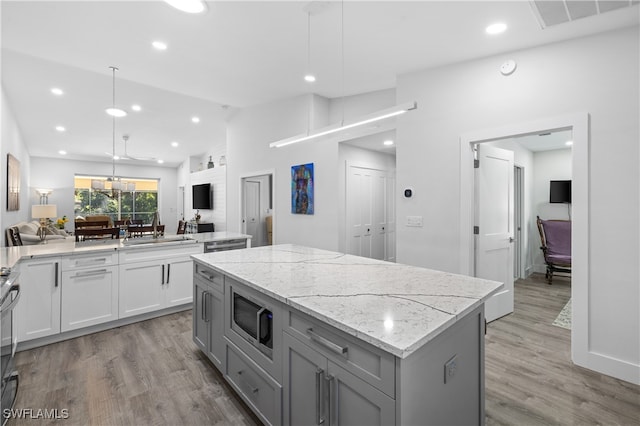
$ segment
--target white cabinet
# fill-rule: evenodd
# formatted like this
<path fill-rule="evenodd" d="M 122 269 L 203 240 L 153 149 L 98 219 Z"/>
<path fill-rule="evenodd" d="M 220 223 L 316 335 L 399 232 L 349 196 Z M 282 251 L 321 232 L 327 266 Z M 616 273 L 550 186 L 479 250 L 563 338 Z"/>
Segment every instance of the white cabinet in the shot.
<path fill-rule="evenodd" d="M 25 260 L 19 264 L 21 289 L 21 299 L 15 308 L 16 312 L 18 335 L 17 333 L 18 342 L 49 336 L 60 332 L 61 275 L 60 263 L 61 259 L 57 257 Z"/>
<path fill-rule="evenodd" d="M 118 319 L 118 278 L 117 255 L 113 254 L 73 256 L 63 259 L 61 315 L 61 331 L 64 332 L 116 320 Z"/>
<path fill-rule="evenodd" d="M 120 252 L 119 285 L 119 317 L 123 318 L 167 308 L 191 303 L 193 299 L 193 274 L 191 254 L 201 253 L 203 248 L 201 244 L 191 244 L 175 248 L 143 248 L 137 247 Z"/>

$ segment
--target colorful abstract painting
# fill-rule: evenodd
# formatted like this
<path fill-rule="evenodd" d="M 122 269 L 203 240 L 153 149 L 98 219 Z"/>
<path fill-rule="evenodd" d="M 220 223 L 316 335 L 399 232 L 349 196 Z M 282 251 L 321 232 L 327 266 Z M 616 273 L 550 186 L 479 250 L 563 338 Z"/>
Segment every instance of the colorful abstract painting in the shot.
<path fill-rule="evenodd" d="M 312 163 L 302 165 L 292 166 L 291 171 L 291 212 L 294 214 L 306 214 L 310 215 L 314 214 L 314 167 Z"/>

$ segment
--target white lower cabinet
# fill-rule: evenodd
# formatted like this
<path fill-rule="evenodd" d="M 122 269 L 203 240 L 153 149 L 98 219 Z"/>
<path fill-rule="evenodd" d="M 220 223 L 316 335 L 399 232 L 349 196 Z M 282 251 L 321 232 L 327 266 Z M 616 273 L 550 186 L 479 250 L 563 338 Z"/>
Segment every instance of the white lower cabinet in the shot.
<path fill-rule="evenodd" d="M 124 318 L 175 306 L 187 304 L 193 301 L 193 265 L 190 255 L 202 252 L 202 245 L 194 244 L 189 246 L 171 249 L 153 248 L 138 248 L 120 253 L 119 284 L 119 317 Z"/>
<path fill-rule="evenodd" d="M 285 332 L 283 340 L 284 346 L 284 424 L 289 425 L 315 424 L 334 425 L 360 424 L 375 425 L 395 424 L 395 400 L 336 364 L 320 353 Z"/>
<path fill-rule="evenodd" d="M 117 266 L 107 266 L 109 267 L 90 268 L 71 271 L 64 271 L 62 275 L 63 286 L 62 293 L 61 318 L 61 331 L 64 332 L 116 320 L 118 319 L 118 271 Z"/>
<path fill-rule="evenodd" d="M 224 319 L 223 315 L 224 309 L 224 294 L 197 277 L 194 281 L 193 292 L 194 301 L 193 312 L 193 337 L 194 341 L 198 346 L 222 373 L 224 371 L 226 352 L 224 337 Z"/>
<path fill-rule="evenodd" d="M 17 335 L 18 343 L 55 334 L 60 332 L 61 271 L 60 266 L 61 259 L 58 257 L 22 261 L 19 266 L 20 276 L 20 300 L 15 308 L 17 323 Z"/>

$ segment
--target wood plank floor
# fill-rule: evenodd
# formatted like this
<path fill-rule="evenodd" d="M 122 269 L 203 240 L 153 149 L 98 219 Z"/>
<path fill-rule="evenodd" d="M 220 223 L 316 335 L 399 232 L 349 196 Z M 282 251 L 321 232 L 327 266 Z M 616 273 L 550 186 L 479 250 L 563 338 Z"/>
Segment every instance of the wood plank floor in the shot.
<path fill-rule="evenodd" d="M 15 360 L 21 377 L 16 409 L 68 409 L 69 418 L 55 422 L 41 419 L 10 419 L 8 425 L 38 424 L 95 425 L 259 425 L 258 420 L 238 398 L 211 364 L 196 347 L 191 338 L 191 311 L 175 314 L 18 353 Z M 553 286 L 548 286 L 542 276 L 516 282 L 515 313 L 489 324 L 486 340 L 486 425 L 616 425 L 640 425 L 640 387 L 574 366 L 570 360 L 570 331 L 551 324 L 570 296 L 569 280 L 555 279 Z"/>
<path fill-rule="evenodd" d="M 534 275 L 526 280 L 520 280 L 515 283 L 515 304 L 513 313 L 489 324 L 485 342 L 486 424 L 494 425 L 640 425 L 640 387 L 576 366 L 571 362 L 570 349 L 570 330 L 551 325 L 570 297 L 570 279 L 554 277 L 553 285 L 547 285 L 543 275 Z"/>

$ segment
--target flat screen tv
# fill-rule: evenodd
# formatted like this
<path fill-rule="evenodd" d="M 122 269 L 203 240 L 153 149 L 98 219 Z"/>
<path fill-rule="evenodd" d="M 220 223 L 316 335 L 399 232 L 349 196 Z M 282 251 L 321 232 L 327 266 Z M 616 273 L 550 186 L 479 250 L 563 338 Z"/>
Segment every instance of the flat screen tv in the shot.
<path fill-rule="evenodd" d="M 213 209 L 212 197 L 211 190 L 211 184 L 208 183 L 204 184 L 192 185 L 192 199 L 193 209 L 199 209 L 208 210 Z"/>
<path fill-rule="evenodd" d="M 571 180 L 550 180 L 550 203 L 571 203 Z"/>

